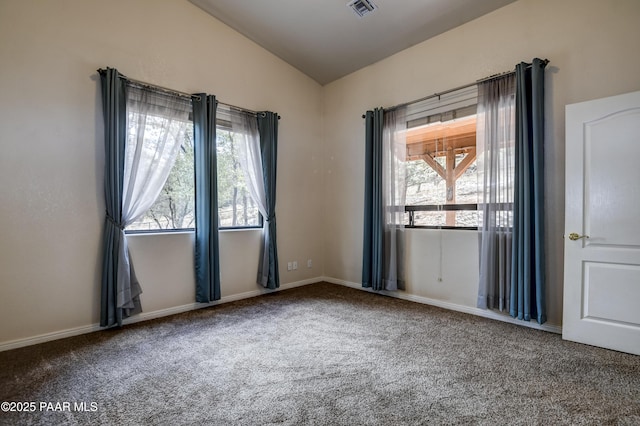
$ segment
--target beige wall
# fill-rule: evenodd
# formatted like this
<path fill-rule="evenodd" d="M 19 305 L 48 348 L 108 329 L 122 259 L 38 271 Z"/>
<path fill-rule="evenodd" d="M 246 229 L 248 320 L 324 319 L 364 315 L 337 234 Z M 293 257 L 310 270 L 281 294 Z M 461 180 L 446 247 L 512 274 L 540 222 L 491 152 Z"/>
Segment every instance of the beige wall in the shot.
<path fill-rule="evenodd" d="M 0 297 L 0 345 L 46 334 L 90 327 L 98 323 L 102 221 L 104 217 L 102 123 L 97 67 L 113 66 L 130 77 L 187 92 L 204 91 L 218 95 L 218 100 L 256 110 L 269 109 L 281 113 L 278 176 L 278 238 L 282 284 L 294 283 L 325 276 L 346 283 L 360 283 L 363 204 L 363 111 L 404 102 L 513 68 L 514 64 L 537 56 L 551 59 L 547 74 L 547 149 L 546 154 L 549 323 L 560 324 L 562 300 L 562 244 L 564 205 L 564 105 L 640 89 L 640 56 L 636 47 L 640 36 L 640 3 L 636 0 L 522 0 L 323 87 L 185 1 L 169 0 L 0 0 Z M 477 237 L 473 231 L 409 231 L 408 294 L 461 306 L 475 307 L 477 271 Z M 143 303 L 146 312 L 161 312 L 193 303 L 193 233 L 133 236 L 129 243 L 144 290 Z M 230 231 L 221 234 L 222 293 L 225 298 L 253 291 L 259 240 L 258 231 Z M 298 272 L 286 272 L 286 261 L 298 260 Z M 313 268 L 306 269 L 307 258 L 313 259 Z M 120 5 L 127 13 L 115 12 Z"/>
<path fill-rule="evenodd" d="M 363 204 L 363 156 L 364 122 L 359 118 L 365 110 L 378 106 L 391 106 L 471 82 L 486 76 L 512 69 L 516 63 L 538 57 L 551 59 L 547 69 L 546 162 L 547 280 L 549 324 L 561 325 L 562 302 L 564 209 L 564 108 L 566 104 L 613 95 L 640 89 L 640 56 L 637 51 L 640 38 L 640 1 L 633 0 L 521 0 L 354 73 L 323 87 L 326 160 L 325 202 L 332 207 L 327 210 L 325 225 L 326 276 L 353 283 L 360 283 Z M 476 232 L 411 230 L 408 242 L 408 294 L 475 308 L 478 272 Z M 441 282 L 439 278 L 441 243 L 443 248 Z"/>
<path fill-rule="evenodd" d="M 323 275 L 322 231 L 317 225 L 322 219 L 322 205 L 321 138 L 321 86 L 185 0 L 55 0 L 1 0 L 0 5 L 0 243 L 0 343 L 95 325 L 99 321 L 100 249 L 104 213 L 103 186 L 104 151 L 101 101 L 96 69 L 110 66 L 133 78 L 187 92 L 204 91 L 216 95 L 220 101 L 255 110 L 270 109 L 282 115 L 280 123 L 277 208 L 281 281 L 284 285 Z M 142 300 L 145 312 L 159 311 L 194 303 L 193 234 L 137 235 L 130 240 L 132 256 L 144 290 Z M 259 290 L 255 283 L 260 231 L 229 231 L 220 235 L 222 297 Z M 298 260 L 301 268 L 294 272 L 286 272 L 286 260 Z M 312 269 L 305 267 L 308 257 L 315 261 Z"/>

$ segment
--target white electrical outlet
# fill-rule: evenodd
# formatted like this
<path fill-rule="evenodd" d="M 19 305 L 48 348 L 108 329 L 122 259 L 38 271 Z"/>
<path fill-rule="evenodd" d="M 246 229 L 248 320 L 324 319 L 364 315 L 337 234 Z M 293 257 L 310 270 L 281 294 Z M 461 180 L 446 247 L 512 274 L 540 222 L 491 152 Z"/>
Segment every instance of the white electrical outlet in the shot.
<path fill-rule="evenodd" d="M 293 261 L 293 270 L 297 270 L 298 268 L 298 263 L 297 261 Z"/>
<path fill-rule="evenodd" d="M 287 265 L 287 271 L 291 271 L 292 269 L 292 262 L 288 262 Z"/>
<path fill-rule="evenodd" d="M 307 262 L 307 266 L 308 268 L 312 268 L 313 264 L 312 263 L 312 259 L 308 259 Z"/>

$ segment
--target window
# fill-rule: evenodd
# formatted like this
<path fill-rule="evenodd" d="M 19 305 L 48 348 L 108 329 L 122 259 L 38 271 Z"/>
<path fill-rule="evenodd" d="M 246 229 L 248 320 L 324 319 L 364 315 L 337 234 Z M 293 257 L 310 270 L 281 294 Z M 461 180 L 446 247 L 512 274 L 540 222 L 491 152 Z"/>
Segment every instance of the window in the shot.
<path fill-rule="evenodd" d="M 138 207 L 131 207 L 135 210 L 151 204 L 138 219 L 127 227 L 127 231 L 171 230 L 192 228 L 194 223 L 194 164 L 193 160 L 194 138 L 191 101 L 187 98 L 179 98 L 174 95 L 148 88 L 137 89 L 130 85 L 127 97 L 127 129 L 126 164 L 137 164 L 135 174 L 136 185 L 131 190 L 133 194 L 140 193 L 145 189 L 145 196 L 137 198 Z"/>
<path fill-rule="evenodd" d="M 193 123 L 189 122 L 181 147 L 173 167 L 157 200 L 147 213 L 147 217 L 152 219 L 159 229 L 193 229 L 195 221 L 194 210 L 195 209 L 194 190 L 194 138 Z"/>
<path fill-rule="evenodd" d="M 139 232 L 150 231 L 192 230 L 195 224 L 194 155 L 194 140 L 193 121 L 186 124 L 186 129 L 181 135 L 182 143 L 174 164 L 163 188 L 155 202 L 140 219 L 127 227 L 127 231 Z M 219 115 L 216 128 L 218 189 L 219 222 L 220 229 L 262 227 L 262 219 L 257 206 L 246 188 L 234 140 L 234 135 L 228 115 L 230 111 L 220 104 L 218 107 Z M 154 117 L 147 115 L 146 125 L 152 135 Z M 131 124 L 135 121 L 128 117 Z"/>
<path fill-rule="evenodd" d="M 476 229 L 478 225 L 477 205 L 478 201 L 476 154 L 476 120 L 477 86 L 470 87 L 411 104 L 407 107 L 406 166 L 406 204 L 405 225 L 412 227 L 426 227 Z"/>
<path fill-rule="evenodd" d="M 238 150 L 236 146 L 236 136 L 231 127 L 231 123 L 227 116 L 233 112 L 219 104 L 216 131 L 218 178 L 218 194 L 219 220 L 221 228 L 235 228 L 262 227 L 262 218 L 257 206 L 246 187 L 244 175 L 238 156 Z"/>

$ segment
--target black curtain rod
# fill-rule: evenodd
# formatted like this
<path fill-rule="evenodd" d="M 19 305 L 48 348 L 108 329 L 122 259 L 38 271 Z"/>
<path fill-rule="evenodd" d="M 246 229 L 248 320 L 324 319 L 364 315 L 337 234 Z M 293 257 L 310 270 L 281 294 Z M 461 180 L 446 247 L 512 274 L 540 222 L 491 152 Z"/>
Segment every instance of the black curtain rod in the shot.
<path fill-rule="evenodd" d="M 200 96 L 196 94 L 191 94 L 184 92 L 179 91 L 161 86 L 144 82 L 131 78 L 119 73 L 119 77 L 131 83 L 145 87 L 151 88 L 151 89 L 191 99 L 194 98 L 199 100 Z M 244 108 L 218 101 L 220 104 L 251 114 L 256 115 L 259 113 L 254 111 Z M 105 69 L 98 69 L 98 73 L 102 73 L 106 71 Z M 278 119 L 282 118 L 278 114 Z"/>
<path fill-rule="evenodd" d="M 257 112 L 253 111 L 243 108 L 233 105 L 222 102 L 217 102 L 227 107 L 238 110 L 245 113 L 256 115 L 260 114 L 265 115 L 265 112 Z M 277 116 L 278 120 L 280 120 L 282 116 L 278 115 Z"/>
<path fill-rule="evenodd" d="M 391 107 L 383 108 L 385 112 L 386 111 L 392 111 L 400 107 L 406 106 L 415 103 L 427 100 L 435 97 L 439 97 L 443 95 L 467 88 L 478 84 L 487 81 L 509 75 L 514 74 L 515 70 L 495 74 L 478 80 L 474 82 L 459 86 L 445 91 L 432 94 L 412 101 L 399 104 Z M 550 62 L 547 58 L 543 62 L 545 66 Z M 527 68 L 531 68 L 532 64 L 527 64 Z M 362 118 L 367 117 L 363 113 Z"/>

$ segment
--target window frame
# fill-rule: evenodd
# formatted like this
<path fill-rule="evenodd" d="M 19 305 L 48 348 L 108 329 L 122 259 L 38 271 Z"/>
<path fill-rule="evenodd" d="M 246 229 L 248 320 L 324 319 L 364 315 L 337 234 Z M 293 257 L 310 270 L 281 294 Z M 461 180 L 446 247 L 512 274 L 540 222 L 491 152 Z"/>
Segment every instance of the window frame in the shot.
<path fill-rule="evenodd" d="M 471 86 L 458 89 L 454 89 L 435 96 L 424 99 L 408 105 L 407 118 L 407 130 L 431 123 L 433 117 L 452 117 L 442 123 L 472 115 L 477 117 L 477 105 L 478 99 L 476 86 Z M 404 226 L 409 229 L 437 229 L 460 230 L 480 230 L 479 222 L 476 226 L 438 225 L 416 225 L 414 218 L 415 212 L 478 211 L 479 203 L 429 204 L 407 205 L 405 200 L 405 211 L 408 215 L 408 222 Z M 466 114 L 470 107 L 474 109 L 474 114 Z M 477 162 L 477 158 L 469 166 Z M 428 164 L 431 169 L 435 171 L 432 166 Z"/>
<path fill-rule="evenodd" d="M 167 228 L 145 229 L 124 229 L 125 235 L 148 234 L 164 234 L 187 233 L 191 233 L 195 232 L 195 226 L 191 227 L 185 228 Z M 219 219 L 218 222 L 218 231 L 229 231 L 250 230 L 263 229 L 264 225 L 264 219 L 262 213 L 258 210 L 258 225 L 234 226 L 222 226 Z M 229 131 L 233 130 L 230 123 L 224 120 L 216 120 L 216 135 L 218 128 Z M 195 162 L 194 164 L 194 179 L 195 177 Z M 195 181 L 194 183 L 194 197 L 195 195 Z M 217 137 L 216 139 L 216 148 L 217 146 Z M 194 215 L 195 213 L 195 204 L 194 206 Z"/>
<path fill-rule="evenodd" d="M 414 220 L 414 212 L 419 211 L 478 211 L 478 203 L 461 203 L 459 204 L 443 204 L 409 205 L 405 205 L 405 212 L 409 214 L 409 224 L 405 224 L 405 228 L 414 229 L 427 229 L 472 230 L 477 230 L 481 228 L 478 226 L 462 226 L 440 225 L 415 225 Z"/>
<path fill-rule="evenodd" d="M 183 227 L 181 228 L 161 228 L 139 229 L 124 229 L 125 235 L 146 234 L 173 233 L 178 232 L 191 232 L 195 231 L 195 227 Z M 188 115 L 188 119 L 184 121 L 187 125 L 193 127 L 191 132 L 186 131 L 184 135 L 191 134 L 191 143 L 195 138 L 195 131 L 193 119 L 193 105 L 190 100 L 191 106 L 191 111 Z M 169 93 L 174 95 L 180 92 L 176 92 L 144 83 L 132 83 L 135 85 L 139 85 L 150 88 L 153 92 L 162 93 Z M 126 112 L 127 122 L 127 128 L 129 131 L 129 118 L 131 110 Z M 195 191 L 194 189 L 193 198 L 193 211 L 195 215 Z M 167 178 L 167 179 L 176 167 L 175 162 Z M 193 188 L 195 188 L 195 171 L 194 169 L 193 178 Z M 154 204 L 148 209 L 150 210 L 155 204 L 160 196 L 160 193 L 154 202 Z M 127 135 L 126 146 L 128 149 L 129 135 Z M 156 114 L 148 114 L 153 117 L 162 115 Z M 130 226 L 136 223 L 137 221 L 129 225 Z M 166 180 L 164 185 L 168 184 Z M 146 216 L 148 210 L 145 213 Z"/>
<path fill-rule="evenodd" d="M 247 230 L 262 229 L 264 226 L 264 219 L 262 213 L 258 210 L 259 225 L 235 226 L 220 226 L 220 220 L 218 220 L 219 224 L 218 229 L 220 231 L 230 231 Z M 216 148 L 217 146 L 217 134 L 219 128 L 226 131 L 232 132 L 232 127 L 230 122 L 226 120 L 221 120 L 216 117 Z M 216 159 L 217 161 L 217 154 Z"/>

